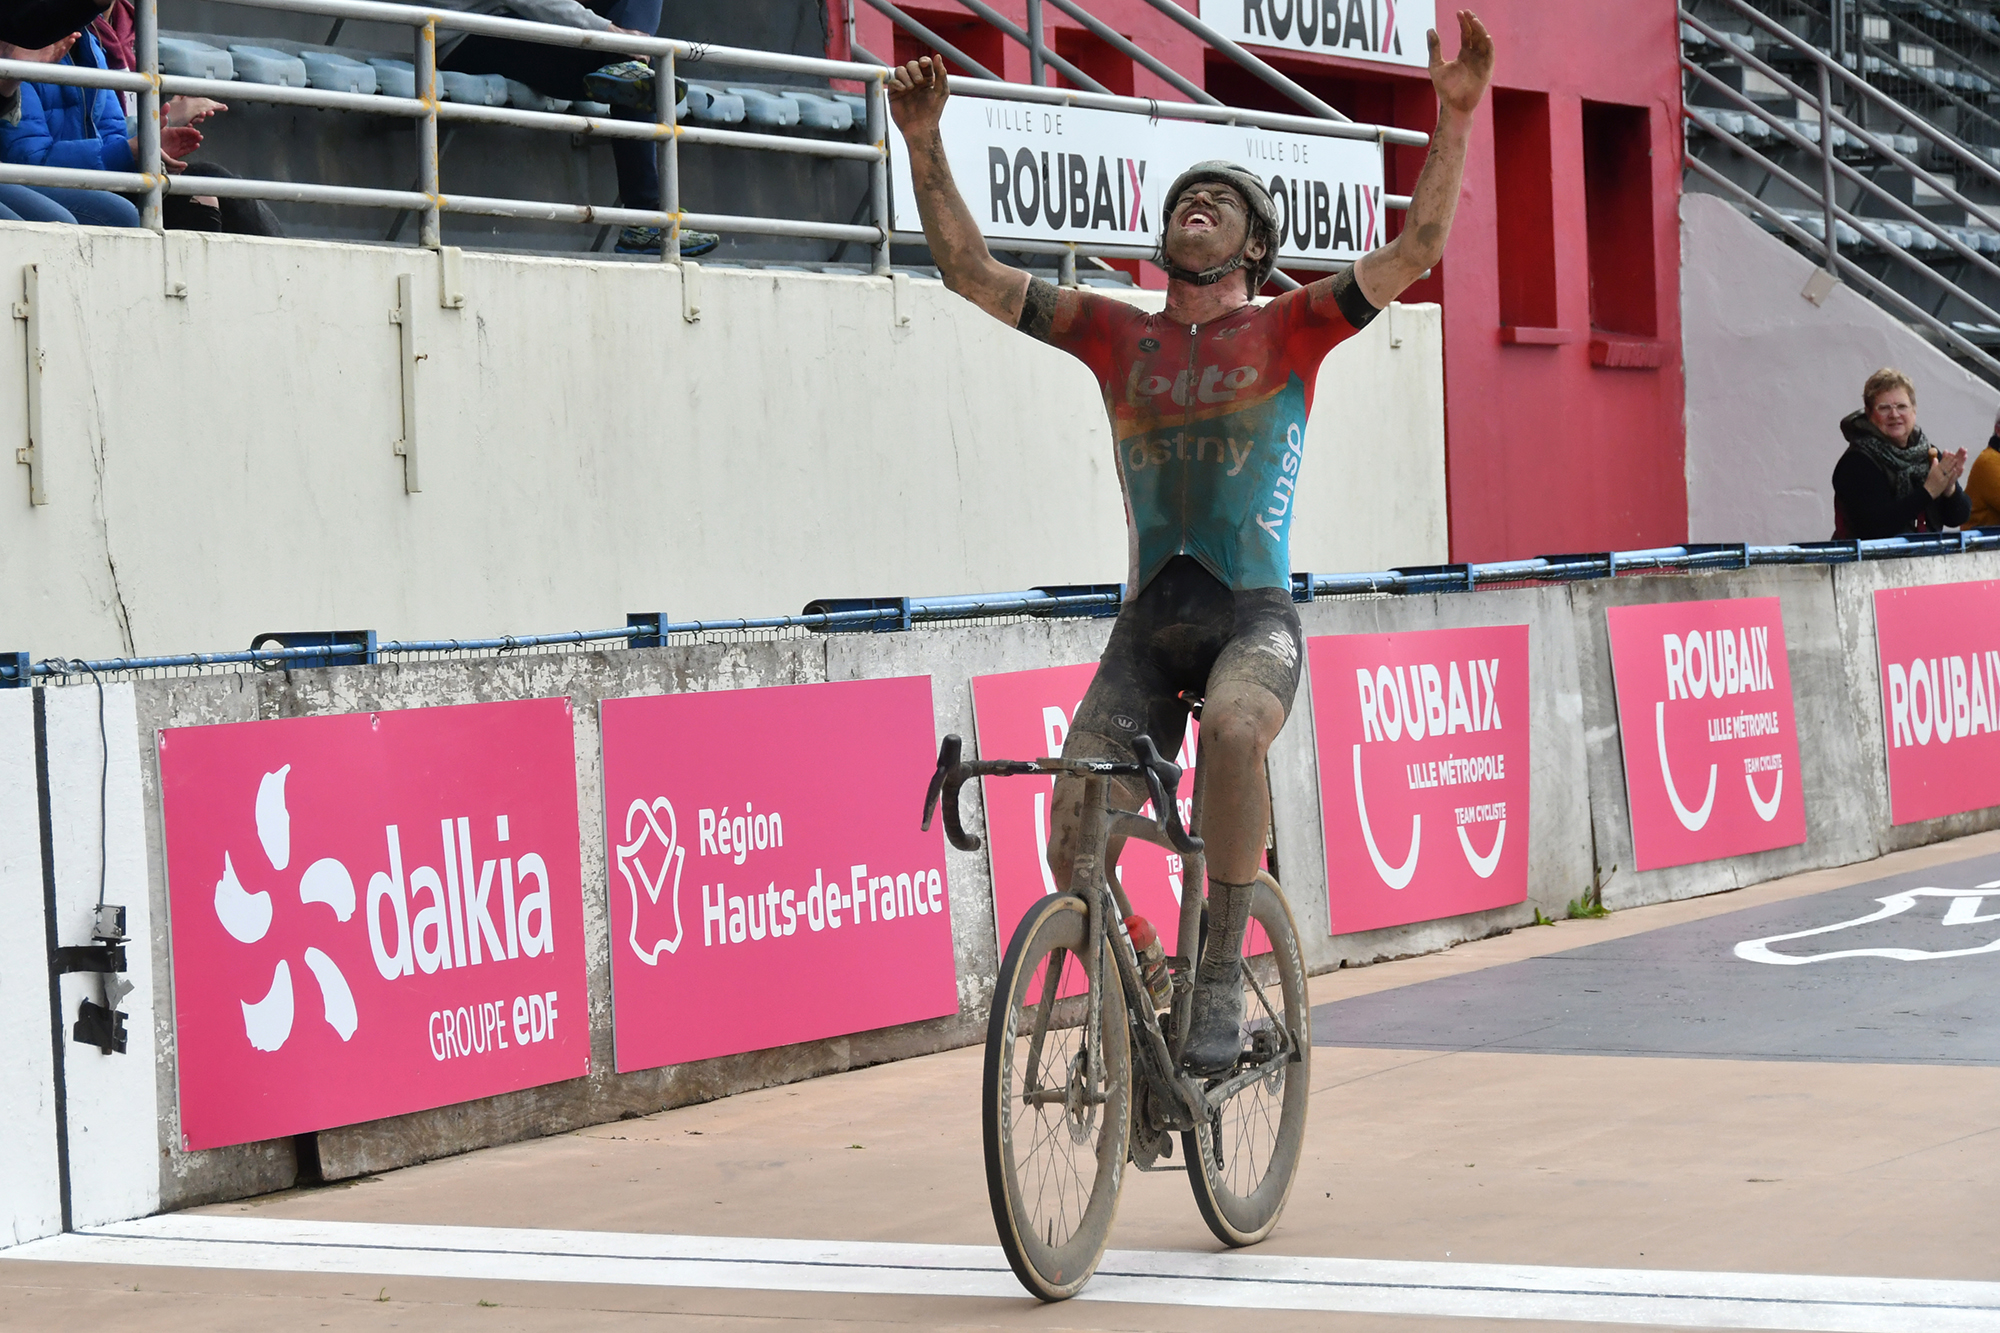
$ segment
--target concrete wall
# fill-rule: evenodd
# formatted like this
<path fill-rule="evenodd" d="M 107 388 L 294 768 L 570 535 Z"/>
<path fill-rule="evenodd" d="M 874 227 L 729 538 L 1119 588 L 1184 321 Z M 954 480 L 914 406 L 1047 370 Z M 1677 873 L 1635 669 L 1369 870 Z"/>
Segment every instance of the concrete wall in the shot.
<path fill-rule="evenodd" d="M 2000 394 L 1845 283 L 1816 307 L 1800 294 L 1815 265 L 1713 195 L 1689 194 L 1682 199 L 1682 295 L 1687 383 L 1687 483 L 1690 540 L 1771 543 L 1826 539 L 1833 530 L 1831 473 L 1845 447 L 1839 431 L 1840 418 L 1861 407 L 1861 384 L 1877 367 L 1898 365 L 1917 383 L 1919 420 L 1937 447 L 1978 453 L 1990 435 Z"/>
<path fill-rule="evenodd" d="M 607 697 L 922 674 L 932 678 L 938 731 L 973 735 L 970 681 L 978 674 L 1089 662 L 1101 651 L 1109 620 L 1073 620 L 935 627 L 897 634 L 859 634 L 162 680 L 106 687 L 104 742 L 97 736 L 98 691 L 89 683 L 42 690 L 60 942 L 84 943 L 103 842 L 111 900 L 127 904 L 141 945 L 132 952 L 131 1052 L 113 1057 L 64 1041 L 71 1201 L 78 1224 L 286 1188 L 306 1169 L 334 1180 L 447 1154 L 981 1040 L 998 952 L 986 855 L 947 853 L 959 1011 L 948 1018 L 629 1075 L 613 1071 L 597 702 Z M 148 756 L 160 727 L 556 695 L 573 697 L 593 1073 L 583 1079 L 308 1136 L 197 1153 L 180 1148 L 163 846 L 157 771 Z M 1328 601 L 1301 608 L 1308 634 L 1408 632 L 1437 628 L 1526 623 L 1531 637 L 1529 899 L 1515 906 L 1373 932 L 1332 936 L 1322 837 L 1309 679 L 1270 760 L 1279 868 L 1300 922 L 1308 967 L 1316 971 L 1436 950 L 1555 916 L 1600 883 L 1608 906 L 1623 907 L 1716 892 L 1795 871 L 1860 861 L 1894 849 L 2000 826 L 2000 808 L 1900 827 L 1890 826 L 1870 594 L 1880 588 L 2000 577 L 2000 553 L 1848 566 L 1786 568 L 1452 595 Z M 1612 605 L 1769 594 L 1781 599 L 1800 735 L 1808 840 L 1798 847 L 1640 874 L 1630 871 L 1630 837 L 1604 613 Z M 47 1069 L 47 986 L 31 980 L 37 951 L 27 936 L 40 883 L 39 854 L 4 852 L 0 866 L 20 928 L 0 966 L 0 1026 L 28 1079 Z M 15 1235 L 49 1230 L 48 1102 L 10 1087 L 10 1119 L 29 1148 L 0 1179 Z M 17 811 L 35 804 L 33 744 L 22 693 L 0 691 L 0 775 L 16 798 L 0 804 L 13 832 L 0 848 L 40 845 Z M 64 981 L 64 1010 L 71 1015 L 94 977 Z M 110 755 L 105 802 L 98 789 L 104 750 Z M 967 824 L 983 820 L 973 790 Z"/>
<path fill-rule="evenodd" d="M 9 1129 L 8 1151 L 0 1154 L 0 1242 L 18 1243 L 62 1230 L 53 1058 L 50 1028 L 42 838 L 40 830 L 33 696 L 27 691 L 0 691 L 0 951 L 0 1067 L 8 1073 L 0 1082 L 0 1123 Z"/>
<path fill-rule="evenodd" d="M 47 506 L 30 506 L 23 467 L 0 496 L 0 648 L 76 656 L 245 648 L 256 633 L 289 628 L 374 628 L 387 637 L 464 637 L 622 625 L 627 611 L 715 617 L 793 612 L 815 596 L 981 592 L 1123 578 L 1125 542 L 1107 425 L 1090 376 L 1075 360 L 1016 334 L 932 282 L 704 269 L 693 280 L 700 322 L 683 320 L 683 276 L 672 267 L 466 254 L 463 309 L 440 308 L 436 255 L 334 244 L 20 226 L 0 231 L 0 295 L 16 290 L 22 265 L 39 266 Z M 1308 449 L 1314 501 L 1294 542 L 1298 567 L 1322 570 L 1441 561 L 1445 552 L 1440 333 L 1436 309 L 1405 306 L 1375 326 L 1327 359 Z M 402 273 L 414 275 L 420 494 L 404 491 L 399 330 L 389 319 Z M 19 442 L 24 424 L 24 325 L 11 320 L 0 341 L 0 433 Z M 184 299 L 162 295 L 168 277 L 187 286 Z"/>

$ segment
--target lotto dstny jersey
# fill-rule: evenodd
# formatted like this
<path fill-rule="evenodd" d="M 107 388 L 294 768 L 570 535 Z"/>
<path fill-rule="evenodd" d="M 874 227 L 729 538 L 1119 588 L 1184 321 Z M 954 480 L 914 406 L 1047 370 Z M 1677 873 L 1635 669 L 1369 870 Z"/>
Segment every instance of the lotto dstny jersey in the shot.
<path fill-rule="evenodd" d="M 1356 331 L 1336 293 L 1300 288 L 1198 327 L 1172 323 L 1113 298 L 1089 292 L 1070 292 L 1058 306 L 1044 341 L 1079 357 L 1096 375 L 1113 429 L 1131 547 L 1127 594 L 1134 597 L 1175 554 L 1191 554 L 1231 589 L 1290 586 L 1289 540 L 1296 515 L 1296 481 L 1303 459 L 1303 438 L 1319 365 L 1329 350 Z M 1352 309 L 1367 309 L 1354 291 L 1345 302 Z"/>

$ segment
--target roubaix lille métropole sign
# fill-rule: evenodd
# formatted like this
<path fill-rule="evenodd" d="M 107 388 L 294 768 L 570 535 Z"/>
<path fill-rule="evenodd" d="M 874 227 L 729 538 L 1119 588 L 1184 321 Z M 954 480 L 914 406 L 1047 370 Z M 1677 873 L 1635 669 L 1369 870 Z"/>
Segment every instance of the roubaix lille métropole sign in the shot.
<path fill-rule="evenodd" d="M 1160 235 L 1162 195 L 1180 171 L 1202 160 L 1238 161 L 1268 181 L 1283 229 L 1280 259 L 1353 260 L 1385 241 L 1382 150 L 1374 142 L 1164 119 L 1128 113 L 980 98 L 971 80 L 963 80 L 944 110 L 943 141 L 952 172 L 984 235 L 993 241 L 1036 240 L 1151 246 Z M 896 229 L 915 232 L 921 226 L 905 146 L 898 133 L 892 151 L 893 208 Z"/>
<path fill-rule="evenodd" d="M 622 1073 L 953 1015 L 959 1008 L 942 828 L 919 831 L 918 798 L 935 761 L 936 734 L 928 676 L 605 700 L 601 708 L 616 1066 Z"/>
<path fill-rule="evenodd" d="M 1225 35 L 1244 44 L 1315 53 L 1424 68 L 1428 62 L 1426 34 L 1436 23 L 1436 0 L 1200 0 L 1200 17 Z"/>
<path fill-rule="evenodd" d="M 1308 644 L 1332 934 L 1347 934 L 1522 903 L 1527 897 L 1529 807 L 1528 626 L 1519 625 L 1311 638 Z"/>
<path fill-rule="evenodd" d="M 1885 740 L 1892 823 L 1906 824 L 2000 804 L 2000 659 L 2000 580 L 1882 590 L 1874 593 Z"/>
<path fill-rule="evenodd" d="M 158 742 L 168 874 L 182 1147 L 199 1150 L 356 1123 L 582 1076 L 589 1072 L 589 1032 L 573 735 L 569 700 L 559 698 L 163 729 Z"/>
<path fill-rule="evenodd" d="M 1803 843 L 1807 835 L 1794 703 L 1779 598 L 1766 597 L 1614 607 L 1606 610 L 1633 843 L 1633 868 L 1641 871 L 1731 857 Z"/>
<path fill-rule="evenodd" d="M 982 796 L 999 944 L 1004 950 L 1022 917 L 1039 898 L 1070 888 L 1057 884 L 1047 861 L 1054 776 L 983 778 Z M 980 757 L 1026 759 L 1060 755 L 1077 710 L 1097 668 L 1085 664 L 974 677 L 973 696 Z M 1116 871 L 1134 911 L 1152 922 L 1168 952 L 1178 953 L 1179 904 L 1185 884 L 1183 857 L 1154 844 L 1128 840 Z M 1191 826 L 1199 725 L 1191 721 L 1180 738 L 1155 738 L 1156 745 L 1184 770 L 1176 800 L 1184 826 Z M 1252 923 L 1245 951 L 1253 956 L 1271 948 L 1260 927 Z M 1140 811 L 1152 817 L 1150 801 Z"/>

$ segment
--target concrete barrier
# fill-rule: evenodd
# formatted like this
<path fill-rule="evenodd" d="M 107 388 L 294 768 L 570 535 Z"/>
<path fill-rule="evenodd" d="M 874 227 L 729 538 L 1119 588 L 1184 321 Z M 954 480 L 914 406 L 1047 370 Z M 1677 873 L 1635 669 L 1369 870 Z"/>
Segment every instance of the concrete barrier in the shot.
<path fill-rule="evenodd" d="M 0 1155 L 0 1238 L 16 1244 L 61 1231 L 64 1225 L 62 1166 L 57 1133 L 57 1081 L 53 1065 L 43 853 L 37 773 L 36 697 L 26 690 L 0 691 L 0 1065 L 8 1074 L 0 1083 L 0 1121 L 9 1131 L 8 1151 Z"/>
<path fill-rule="evenodd" d="M 160 680 L 106 686 L 103 742 L 92 684 L 40 690 L 56 922 L 61 944 L 83 943 L 103 864 L 107 893 L 132 913 L 132 962 L 128 1053 L 108 1056 L 64 1038 L 60 1076 L 49 1067 L 47 988 L 20 977 L 43 897 L 42 847 L 33 822 L 35 746 L 30 692 L 0 691 L 0 813 L 0 883 L 17 966 L 0 968 L 0 1011 L 17 1065 L 65 1093 L 70 1207 L 76 1224 L 264 1192 L 305 1179 L 332 1179 L 981 1040 L 999 948 L 986 855 L 948 854 L 959 1012 L 943 1019 L 632 1074 L 613 1073 L 598 702 L 609 697 L 912 675 L 931 677 L 937 728 L 973 738 L 972 677 L 1094 661 L 1110 629 L 1110 620 L 1019 621 L 857 634 Z M 198 1152 L 184 1151 L 178 1131 L 164 848 L 154 747 L 160 727 L 552 696 L 573 698 L 594 1071 L 586 1078 L 309 1136 Z M 1857 565 L 1780 568 L 1439 595 L 1330 600 L 1300 608 L 1308 636 L 1526 624 L 1530 639 L 1530 897 L 1516 906 L 1360 934 L 1331 936 L 1309 679 L 1270 758 L 1277 864 L 1300 919 L 1309 968 L 1317 971 L 1434 950 L 1561 914 L 1598 884 L 1613 908 L 1692 896 L 2000 825 L 2000 809 L 1900 827 L 1889 825 L 1870 595 L 1877 588 L 2000 577 L 2000 554 Z M 1774 595 L 1783 607 L 1806 794 L 1807 841 L 1796 847 L 1640 874 L 1630 870 L 1630 838 L 1604 612 L 1612 605 Z M 14 1235 L 51 1229 L 53 1152 L 35 1148 L 0 1174 Z M 53 1103 L 18 1085 L 8 1088 L 9 1124 L 56 1126 Z M 62 981 L 66 1022 L 97 979 L 75 975 Z M 923 774 L 909 774 L 908 806 L 915 820 Z M 968 823 L 982 825 L 977 792 L 968 795 Z"/>
<path fill-rule="evenodd" d="M 1077 360 L 1010 330 L 934 281 L 700 268 L 486 254 L 463 256 L 463 308 L 440 308 L 438 257 L 427 251 L 209 235 L 27 225 L 0 232 L 0 303 L 21 298 L 23 267 L 37 268 L 44 505 L 28 504 L 28 469 L 10 466 L 0 490 L 0 552 L 36 552 L 36 576 L 0 579 L 0 650 L 88 657 L 247 647 L 256 633 L 313 627 L 374 629 L 389 639 L 622 625 L 628 611 L 705 618 L 797 610 L 812 598 L 985 592 L 1124 579 L 1127 558 L 1108 420 L 1092 376 Z M 1441 319 L 1437 306 L 1401 306 L 1326 359 L 1308 446 L 1294 556 L 1302 569 L 1369 568 L 1446 560 Z M 24 347 L 17 341 L 0 381 L 0 419 L 25 420 Z M 405 492 L 404 378 L 412 376 L 419 493 Z M 398 277 L 410 279 L 415 362 L 401 356 Z"/>

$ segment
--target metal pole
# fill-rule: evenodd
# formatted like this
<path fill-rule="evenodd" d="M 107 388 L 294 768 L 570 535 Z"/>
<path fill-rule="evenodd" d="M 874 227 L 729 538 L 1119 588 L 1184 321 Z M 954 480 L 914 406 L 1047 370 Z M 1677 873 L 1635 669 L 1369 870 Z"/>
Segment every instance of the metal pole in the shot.
<path fill-rule="evenodd" d="M 679 243 L 681 202 L 678 163 L 678 136 L 676 86 L 676 55 L 670 51 L 660 61 L 656 73 L 656 104 L 658 119 L 669 129 L 657 148 L 662 208 L 670 217 L 662 241 L 661 258 L 663 262 L 680 263 Z"/>
<path fill-rule="evenodd" d="M 425 21 L 418 34 L 416 69 L 416 88 L 419 100 L 425 105 L 425 115 L 418 123 L 419 190 L 429 201 L 421 214 L 420 243 L 424 248 L 437 249 L 441 243 L 439 196 L 438 104 L 439 100 L 436 61 L 436 23 L 434 18 Z"/>
<path fill-rule="evenodd" d="M 1027 0 L 1027 30 L 1029 35 L 1030 83 L 1041 87 L 1045 82 L 1043 55 L 1044 43 L 1044 18 L 1041 0 Z"/>
<path fill-rule="evenodd" d="M 1830 34 L 1829 49 L 1835 60 L 1844 60 L 1846 45 L 1846 7 L 1845 0 L 1829 0 Z"/>
<path fill-rule="evenodd" d="M 1200 37 L 1208 44 L 1265 82 L 1320 116 L 1345 123 L 1349 118 L 1232 40 L 1173 0 L 1145 0 L 1154 8 Z"/>
<path fill-rule="evenodd" d="M 1073 243 L 1068 245 L 1059 258 L 1059 285 L 1066 287 L 1078 287 L 1077 270 L 1077 254 L 1076 247 Z"/>
<path fill-rule="evenodd" d="M 1819 144 L 1821 157 L 1823 214 L 1826 231 L 1825 267 L 1830 276 L 1838 280 L 1837 236 L 1835 211 L 1832 110 L 1829 72 L 1822 64 L 1818 69 L 1819 115 Z"/>
<path fill-rule="evenodd" d="M 880 155 L 870 166 L 871 212 L 880 237 L 875 244 L 872 271 L 877 275 L 888 276 L 891 268 L 891 232 L 889 173 L 887 150 L 888 115 L 885 77 L 877 76 L 869 79 L 867 109 L 867 134 Z"/>
<path fill-rule="evenodd" d="M 138 63 L 150 86 L 138 95 L 139 171 L 150 181 L 142 195 L 141 214 L 143 226 L 156 232 L 163 232 L 163 169 L 161 147 L 161 101 L 159 90 L 157 0 L 138 0 L 135 10 L 135 44 Z"/>
<path fill-rule="evenodd" d="M 1221 102 L 1118 32 L 1076 5 L 1073 0 L 1047 0 L 1060 10 L 1077 21 L 1108 44 L 1161 78 L 1193 101 L 1218 106 Z"/>

